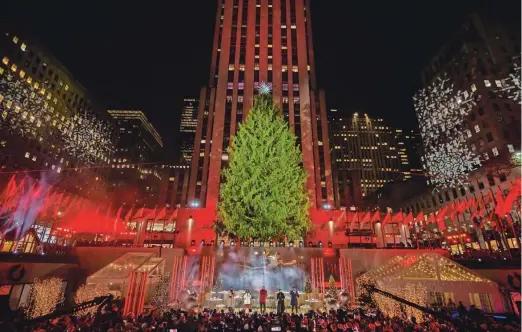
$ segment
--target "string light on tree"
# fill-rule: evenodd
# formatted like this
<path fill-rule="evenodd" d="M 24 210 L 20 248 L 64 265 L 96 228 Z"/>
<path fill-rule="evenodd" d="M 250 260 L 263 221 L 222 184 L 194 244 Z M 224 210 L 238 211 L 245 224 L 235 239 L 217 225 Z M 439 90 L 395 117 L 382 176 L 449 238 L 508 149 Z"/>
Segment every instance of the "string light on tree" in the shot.
<path fill-rule="evenodd" d="M 169 287 L 170 273 L 165 274 L 160 276 L 154 292 L 153 298 L 153 302 L 157 309 L 163 310 L 167 309 L 169 302 L 168 294 L 169 292 Z"/>
<path fill-rule="evenodd" d="M 35 279 L 34 280 L 29 298 L 29 305 L 27 309 L 27 315 L 32 318 L 39 317 L 50 313 L 55 310 L 56 306 L 63 300 L 63 296 L 65 285 L 62 279 L 53 277 L 45 280 Z"/>
<path fill-rule="evenodd" d="M 513 58 L 513 65 L 511 73 L 510 72 L 509 77 L 503 80 L 503 86 L 501 90 L 507 92 L 508 98 L 512 99 L 520 104 L 521 104 L 521 68 L 519 63 L 520 61 L 520 56 L 518 56 Z"/>
<path fill-rule="evenodd" d="M 77 304 L 85 302 L 90 301 L 97 297 L 106 295 L 110 293 L 107 284 L 98 283 L 96 284 L 85 284 L 79 287 L 75 294 L 74 301 Z M 95 313 L 98 307 L 91 307 L 82 310 L 77 313 L 80 315 L 85 315 L 89 313 Z"/>

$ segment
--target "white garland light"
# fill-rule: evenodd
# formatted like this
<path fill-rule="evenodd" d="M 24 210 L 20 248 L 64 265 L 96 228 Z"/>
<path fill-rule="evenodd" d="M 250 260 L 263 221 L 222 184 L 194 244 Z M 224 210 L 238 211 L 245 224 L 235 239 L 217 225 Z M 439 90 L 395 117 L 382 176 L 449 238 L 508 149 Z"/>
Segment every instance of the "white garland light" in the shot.
<path fill-rule="evenodd" d="M 88 164 L 102 160 L 108 163 L 113 149 L 110 127 L 102 121 L 97 119 L 89 112 L 80 110 L 79 114 L 72 115 L 74 111 L 66 110 L 66 115 L 56 109 L 52 105 L 51 94 L 45 86 L 23 80 L 10 73 L 0 77 L 0 129 L 9 131 L 14 135 L 19 135 L 41 140 L 55 136 L 61 141 L 63 150 Z"/>
<path fill-rule="evenodd" d="M 521 68 L 518 62 L 520 61 L 520 56 L 513 58 L 513 67 L 512 71 L 509 75 L 509 77 L 503 80 L 503 88 L 500 90 L 508 93 L 507 97 L 521 104 Z"/>
<path fill-rule="evenodd" d="M 475 104 L 473 92 L 457 90 L 446 74 L 441 77 L 438 77 L 426 88 L 419 91 L 413 98 L 421 133 L 425 148 L 424 167 L 430 175 L 432 183 L 438 188 L 444 188 L 463 183 L 471 171 L 480 166 L 480 160 L 477 156 L 469 147 L 465 136 L 461 125 Z"/>

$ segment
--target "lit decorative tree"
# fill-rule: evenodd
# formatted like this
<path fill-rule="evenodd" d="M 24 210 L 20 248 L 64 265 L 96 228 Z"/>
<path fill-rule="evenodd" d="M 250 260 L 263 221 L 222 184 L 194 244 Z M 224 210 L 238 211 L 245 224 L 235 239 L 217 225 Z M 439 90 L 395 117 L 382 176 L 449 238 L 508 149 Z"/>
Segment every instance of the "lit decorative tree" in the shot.
<path fill-rule="evenodd" d="M 307 174 L 301 164 L 302 160 L 301 152 L 296 143 L 296 139 L 278 110 L 274 105 L 268 89 L 260 87 L 260 95 L 255 98 L 253 107 L 244 122 L 240 126 L 228 150 L 229 156 L 229 166 L 223 170 L 224 182 L 221 188 L 221 200 L 218 207 L 220 216 L 227 230 L 243 238 L 253 238 L 265 240 L 277 237 L 285 236 L 289 239 L 299 239 L 309 227 L 308 209 L 310 205 L 305 185 Z"/>
<path fill-rule="evenodd" d="M 50 278 L 45 280 L 35 279 L 32 287 L 28 303 L 30 303 L 26 309 L 28 317 L 34 318 L 42 316 L 53 312 L 58 304 L 63 300 L 64 288 L 64 283 L 62 279 L 58 278 Z"/>
<path fill-rule="evenodd" d="M 85 302 L 90 301 L 97 297 L 102 296 L 109 294 L 109 289 L 107 284 L 85 284 L 80 286 L 76 292 L 74 299 L 75 304 L 79 304 Z M 85 315 L 88 313 L 95 313 L 98 307 L 91 307 L 82 310 L 77 313 L 80 315 Z"/>
<path fill-rule="evenodd" d="M 335 278 L 332 276 L 334 275 L 330 275 L 329 281 L 328 294 L 330 296 L 335 299 L 337 298 L 337 289 L 335 281 Z"/>
<path fill-rule="evenodd" d="M 157 309 L 163 310 L 167 309 L 169 302 L 168 294 L 169 292 L 169 287 L 170 273 L 165 274 L 160 276 L 158 283 L 156 286 L 153 297 L 153 302 Z"/>
<path fill-rule="evenodd" d="M 519 63 L 520 61 L 520 56 L 518 56 L 513 58 L 513 63 L 512 70 L 508 77 L 503 82 L 501 91 L 506 91 L 508 94 L 508 98 L 512 99 L 520 104 L 521 102 L 521 68 Z"/>

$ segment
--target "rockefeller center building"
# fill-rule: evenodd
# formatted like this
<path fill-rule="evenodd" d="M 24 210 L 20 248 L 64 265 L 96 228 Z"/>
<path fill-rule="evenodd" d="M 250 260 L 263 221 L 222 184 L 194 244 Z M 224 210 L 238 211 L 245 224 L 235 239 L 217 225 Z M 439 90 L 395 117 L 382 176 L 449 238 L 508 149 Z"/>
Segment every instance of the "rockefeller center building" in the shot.
<path fill-rule="evenodd" d="M 240 123 L 247 117 L 260 83 L 265 82 L 271 86 L 274 100 L 297 137 L 298 143 L 302 148 L 303 165 L 309 175 L 307 184 L 313 207 L 334 207 L 334 193 L 331 168 L 329 136 L 324 93 L 317 89 L 314 61 L 310 7 L 307 0 L 218 0 L 209 85 L 201 90 L 199 101 L 198 120 L 188 193 L 188 205 L 214 208 L 218 201 L 222 167 L 226 166 L 229 157 L 226 151 Z"/>

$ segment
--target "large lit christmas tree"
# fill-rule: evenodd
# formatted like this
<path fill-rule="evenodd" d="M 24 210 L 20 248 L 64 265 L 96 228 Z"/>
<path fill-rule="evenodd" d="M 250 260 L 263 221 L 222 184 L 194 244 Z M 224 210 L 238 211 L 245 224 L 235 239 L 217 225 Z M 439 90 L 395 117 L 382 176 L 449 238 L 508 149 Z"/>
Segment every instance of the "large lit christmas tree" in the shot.
<path fill-rule="evenodd" d="M 229 166 L 223 170 L 224 182 L 221 188 L 221 200 L 219 204 L 219 214 L 227 230 L 240 237 L 267 240 L 284 236 L 290 239 L 297 239 L 302 237 L 309 226 L 308 209 L 310 205 L 308 194 L 305 188 L 307 174 L 302 165 L 302 156 L 294 135 L 274 104 L 268 87 L 262 84 L 259 90 L 260 95 L 255 98 L 254 105 L 244 122 L 240 125 L 229 149 Z"/>

